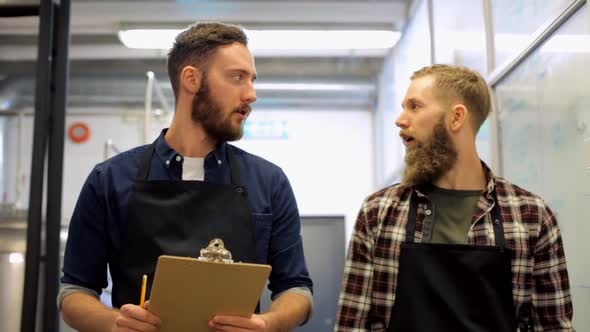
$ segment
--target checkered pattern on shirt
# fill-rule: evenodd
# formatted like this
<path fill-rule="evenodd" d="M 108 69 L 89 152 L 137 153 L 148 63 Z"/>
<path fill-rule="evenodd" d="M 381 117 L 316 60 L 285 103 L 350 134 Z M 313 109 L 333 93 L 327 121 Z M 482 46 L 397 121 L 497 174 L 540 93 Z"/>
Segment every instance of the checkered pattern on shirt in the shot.
<path fill-rule="evenodd" d="M 540 197 L 514 185 L 502 178 L 495 176 L 484 163 L 488 183 L 479 200 L 473 218 L 473 224 L 468 234 L 468 243 L 480 245 L 494 245 L 494 233 L 490 214 L 494 204 L 493 193 L 495 189 L 501 209 L 506 245 L 512 251 L 513 298 L 515 303 L 517 319 L 521 320 L 526 313 L 527 306 L 532 303 L 536 331 L 574 331 L 571 320 L 573 311 L 562 241 L 557 221 L 553 213 Z M 366 199 L 358 216 L 349 246 L 340 298 L 335 331 L 386 331 L 395 299 L 400 247 L 405 238 L 410 196 L 414 194 L 418 204 L 415 241 L 420 243 L 425 209 L 432 209 L 430 201 L 418 189 L 395 185 L 373 194 Z"/>

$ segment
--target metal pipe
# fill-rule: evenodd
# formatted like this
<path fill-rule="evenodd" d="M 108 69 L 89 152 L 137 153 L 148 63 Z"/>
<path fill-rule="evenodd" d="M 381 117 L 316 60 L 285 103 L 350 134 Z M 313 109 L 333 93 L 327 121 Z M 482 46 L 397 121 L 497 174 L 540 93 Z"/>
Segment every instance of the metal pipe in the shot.
<path fill-rule="evenodd" d="M 112 139 L 110 139 L 110 138 L 105 141 L 104 150 L 104 160 L 110 159 L 109 158 L 109 152 L 112 150 L 119 155 L 120 151 L 113 143 Z"/>
<path fill-rule="evenodd" d="M 144 127 L 144 143 L 149 143 L 150 133 L 151 112 L 152 100 L 152 94 L 154 82 L 154 74 L 151 70 L 146 73 L 147 78 L 145 94 Z"/>
<path fill-rule="evenodd" d="M 16 208 L 21 208 L 21 204 L 23 188 L 24 184 L 24 161 L 23 163 L 24 154 L 22 153 L 23 147 L 23 142 L 25 141 L 24 118 L 24 112 L 19 112 L 17 116 L 17 145 L 16 147 L 17 155 L 15 194 L 15 204 Z"/>
<path fill-rule="evenodd" d="M 52 31 L 54 16 L 53 1 L 41 1 L 39 23 L 37 65 L 35 97 L 35 110 L 33 144 L 31 171 L 30 190 L 25 267 L 25 274 L 21 320 L 21 332 L 35 332 L 39 285 L 40 256 L 44 169 L 50 116 L 49 111 L 50 105 L 51 69 L 53 36 Z"/>
<path fill-rule="evenodd" d="M 502 162 L 500 146 L 499 119 L 495 99 L 495 95 L 493 89 L 490 89 L 491 97 L 491 113 L 489 117 L 490 124 L 490 128 L 491 166 L 498 175 L 503 175 Z M 495 38 L 493 20 L 493 12 L 491 0 L 482 0 L 483 8 L 484 23 L 486 43 L 486 75 L 490 75 L 495 67 Z"/>
<path fill-rule="evenodd" d="M 433 6 L 433 2 L 432 0 L 428 0 L 426 4 L 427 6 L 427 11 L 429 27 L 429 31 L 430 53 L 430 60 L 431 64 L 435 64 L 436 62 L 435 36 L 434 19 Z"/>
<path fill-rule="evenodd" d="M 60 262 L 60 241 L 63 171 L 64 149 L 65 117 L 67 86 L 69 70 L 68 56 L 70 33 L 70 0 L 62 0 L 56 7 L 56 18 L 54 26 L 54 41 L 53 45 L 54 51 L 52 83 L 54 87 L 52 99 L 52 110 L 49 136 L 47 182 L 47 205 L 45 267 L 43 331 L 55 332 L 59 330 L 58 310 L 56 301 L 59 288 Z"/>
<path fill-rule="evenodd" d="M 549 21 L 545 28 L 539 29 L 539 32 L 533 36 L 531 42 L 511 60 L 504 65 L 494 70 L 487 78 L 488 84 L 492 87 L 494 87 L 504 79 L 524 61 L 546 41 L 558 29 L 586 3 L 586 0 L 577 0 L 572 3 L 552 21 Z"/>
<path fill-rule="evenodd" d="M 160 85 L 158 80 L 154 78 L 154 89 L 156 93 L 156 95 L 161 104 L 164 111 L 168 113 L 172 113 L 173 111 L 172 107 L 171 107 L 166 98 Z"/>
<path fill-rule="evenodd" d="M 482 0 L 483 11 L 484 21 L 484 26 L 486 42 L 486 75 L 489 75 L 494 70 L 495 66 L 495 41 L 493 21 L 493 12 L 492 7 L 491 0 Z"/>
<path fill-rule="evenodd" d="M 110 145 L 112 141 L 111 139 L 108 139 L 105 141 L 103 153 L 103 160 L 107 160 L 109 157 L 109 151 Z"/>
<path fill-rule="evenodd" d="M 491 103 L 492 110 L 489 118 L 490 124 L 490 132 L 492 160 L 492 165 L 496 174 L 503 176 L 503 161 L 501 153 L 502 141 L 500 138 L 500 126 L 498 113 L 497 100 L 495 93 L 495 89 L 490 89 Z"/>

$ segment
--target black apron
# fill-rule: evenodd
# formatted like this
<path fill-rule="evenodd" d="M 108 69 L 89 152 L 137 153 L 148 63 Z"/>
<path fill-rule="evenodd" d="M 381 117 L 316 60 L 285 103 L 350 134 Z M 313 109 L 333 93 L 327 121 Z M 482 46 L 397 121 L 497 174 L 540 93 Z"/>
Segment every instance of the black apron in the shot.
<path fill-rule="evenodd" d="M 406 240 L 401 246 L 396 294 L 387 331 L 402 332 L 435 332 L 439 331 L 466 332 L 513 332 L 517 330 L 512 290 L 511 254 L 505 245 L 500 208 L 495 196 L 495 203 L 492 212 L 493 228 L 496 242 L 495 246 L 425 243 L 414 243 L 414 235 L 416 223 L 417 205 L 415 199 L 410 198 L 410 207 L 406 231 Z"/>
<path fill-rule="evenodd" d="M 238 167 L 231 147 L 227 147 L 231 178 L 231 184 L 213 184 L 199 181 L 163 180 L 148 181 L 150 166 L 157 142 L 153 142 L 143 157 L 139 177 L 134 183 L 134 188 L 129 200 L 127 228 L 121 243 L 121 256 L 118 264 L 117 273 L 113 273 L 113 286 L 112 299 L 114 308 L 129 303 L 138 304 L 140 296 L 142 274 L 148 274 L 148 285 L 147 294 L 150 294 L 157 260 L 160 255 L 170 255 L 198 257 L 201 249 L 206 247 L 213 238 L 220 238 L 231 253 L 234 261 L 249 262 L 256 262 L 255 229 L 246 190 L 240 183 Z"/>

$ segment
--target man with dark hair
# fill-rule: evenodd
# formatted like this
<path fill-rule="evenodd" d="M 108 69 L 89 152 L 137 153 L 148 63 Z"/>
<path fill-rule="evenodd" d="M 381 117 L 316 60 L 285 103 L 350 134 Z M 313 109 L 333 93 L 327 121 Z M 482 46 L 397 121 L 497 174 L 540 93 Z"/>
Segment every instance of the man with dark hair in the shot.
<path fill-rule="evenodd" d="M 253 57 L 247 47 L 247 38 L 240 27 L 219 23 L 207 23 L 192 26 L 177 37 L 168 57 L 168 70 L 176 101 L 176 113 L 169 129 L 164 129 L 152 144 L 131 149 L 95 166 L 83 187 L 71 220 L 64 261 L 62 287 L 58 299 L 63 318 L 71 326 L 80 331 L 156 331 L 161 322 L 159 317 L 138 305 L 142 275 L 147 274 L 152 281 L 157 259 L 162 254 L 194 257 L 214 238 L 222 238 L 236 261 L 270 264 L 272 268 L 268 286 L 272 293 L 273 303 L 269 311 L 246 318 L 230 316 L 214 316 L 208 324 L 213 331 L 288 331 L 303 323 L 312 310 L 312 284 L 303 255 L 298 208 L 288 180 L 280 167 L 227 143 L 242 138 L 244 121 L 251 112 L 250 104 L 256 100 L 254 85 L 256 74 Z M 107 286 L 107 264 L 113 281 L 112 296 L 114 310 L 99 302 L 100 291 Z M 195 306 L 208 305 L 195 299 Z"/>
<path fill-rule="evenodd" d="M 475 142 L 476 134 L 492 109 L 488 86 L 479 73 L 463 67 L 434 65 L 415 72 L 402 104 L 403 109 L 396 123 L 406 147 L 405 167 L 402 182 L 372 194 L 365 201 L 358 216 L 348 251 L 335 331 L 426 331 L 430 332 L 447 331 L 529 331 L 532 327 L 536 331 L 573 331 L 572 320 L 573 311 L 563 245 L 557 221 L 553 213 L 541 198 L 495 175 L 477 154 Z"/>

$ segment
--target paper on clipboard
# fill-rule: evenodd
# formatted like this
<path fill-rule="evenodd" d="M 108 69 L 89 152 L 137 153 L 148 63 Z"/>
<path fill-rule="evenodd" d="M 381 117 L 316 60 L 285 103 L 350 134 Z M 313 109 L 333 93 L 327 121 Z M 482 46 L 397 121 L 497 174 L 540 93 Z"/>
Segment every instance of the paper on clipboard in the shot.
<path fill-rule="evenodd" d="M 226 262 L 219 259 L 210 260 L 173 256 L 159 256 L 149 302 L 149 311 L 153 312 L 160 316 L 162 323 L 159 332 L 181 332 L 185 331 L 198 332 L 209 332 L 208 321 L 216 314 L 234 315 L 248 317 L 253 313 L 259 300 L 271 269 L 270 265 Z"/>

